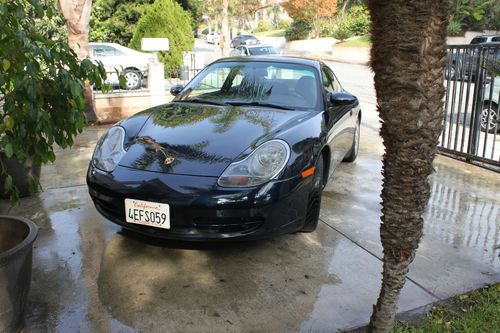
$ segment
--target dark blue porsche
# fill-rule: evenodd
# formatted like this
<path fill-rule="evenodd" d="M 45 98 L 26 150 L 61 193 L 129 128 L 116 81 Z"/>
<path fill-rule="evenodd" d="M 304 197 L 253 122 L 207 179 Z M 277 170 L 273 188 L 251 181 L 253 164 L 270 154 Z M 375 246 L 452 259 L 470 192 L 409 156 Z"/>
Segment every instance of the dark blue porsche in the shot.
<path fill-rule="evenodd" d="M 256 239 L 285 233 L 314 231 L 318 223 L 322 189 L 339 163 L 343 161 L 351 162 L 356 159 L 359 144 L 361 113 L 357 98 L 343 90 L 331 69 L 321 61 L 298 58 L 274 57 L 224 58 L 209 65 L 184 87 L 174 87 L 170 92 L 176 96 L 171 103 L 148 109 L 122 121 L 108 131 L 98 142 L 86 177 L 90 194 L 98 211 L 111 221 L 136 232 L 162 238 L 190 240 Z"/>

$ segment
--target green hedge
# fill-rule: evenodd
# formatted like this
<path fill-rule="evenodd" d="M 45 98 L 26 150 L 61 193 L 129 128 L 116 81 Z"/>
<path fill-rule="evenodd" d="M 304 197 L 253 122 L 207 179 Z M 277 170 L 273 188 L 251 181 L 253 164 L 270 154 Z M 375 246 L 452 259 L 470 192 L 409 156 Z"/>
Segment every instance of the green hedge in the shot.
<path fill-rule="evenodd" d="M 170 48 L 169 52 L 159 52 L 159 59 L 165 66 L 167 70 L 175 69 L 182 65 L 182 52 L 189 51 L 194 47 L 194 39 L 191 27 L 191 18 L 189 14 L 180 7 L 182 6 L 171 0 L 156 0 L 153 5 L 148 7 L 144 16 L 138 21 L 137 26 L 129 46 L 137 50 L 141 49 L 141 39 L 144 37 L 148 38 L 163 37 L 169 38 Z"/>
<path fill-rule="evenodd" d="M 346 39 L 350 37 L 367 35 L 370 31 L 370 19 L 369 12 L 366 6 L 362 5 L 355 5 L 350 8 L 348 13 L 343 16 L 339 16 L 334 20 L 325 24 L 319 36 L 326 37 L 333 37 L 340 40 Z"/>
<path fill-rule="evenodd" d="M 311 32 L 312 28 L 310 24 L 306 22 L 302 21 L 293 21 L 289 28 L 288 27 L 285 31 L 285 37 L 287 41 L 299 40 L 308 38 Z"/>

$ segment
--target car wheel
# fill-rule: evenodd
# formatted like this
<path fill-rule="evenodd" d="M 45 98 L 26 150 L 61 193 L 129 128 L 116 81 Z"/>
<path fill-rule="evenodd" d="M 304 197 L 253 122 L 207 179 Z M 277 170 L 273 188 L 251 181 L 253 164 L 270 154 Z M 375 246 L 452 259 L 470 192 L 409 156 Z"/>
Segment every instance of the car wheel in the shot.
<path fill-rule="evenodd" d="M 322 193 L 324 186 L 324 162 L 321 154 L 316 164 L 313 182 L 314 187 L 310 194 L 307 208 L 305 222 L 303 227 L 298 231 L 303 232 L 313 232 L 317 227 L 319 219 L 320 209 L 321 203 Z"/>
<path fill-rule="evenodd" d="M 498 106 L 489 103 L 485 103 L 481 115 L 481 131 L 490 133 L 494 133 L 497 131 L 498 127 L 497 128 L 498 120 Z"/>
<path fill-rule="evenodd" d="M 352 146 L 348 155 L 344 157 L 344 161 L 347 162 L 353 162 L 356 160 L 358 153 L 359 149 L 360 135 L 360 120 L 358 119 L 356 123 L 354 136 L 353 137 L 353 141 Z"/>
<path fill-rule="evenodd" d="M 126 89 L 131 90 L 139 89 L 141 87 L 142 83 L 142 76 L 138 71 L 132 70 L 125 70 L 124 74 L 123 74 L 125 78 L 125 83 Z"/>

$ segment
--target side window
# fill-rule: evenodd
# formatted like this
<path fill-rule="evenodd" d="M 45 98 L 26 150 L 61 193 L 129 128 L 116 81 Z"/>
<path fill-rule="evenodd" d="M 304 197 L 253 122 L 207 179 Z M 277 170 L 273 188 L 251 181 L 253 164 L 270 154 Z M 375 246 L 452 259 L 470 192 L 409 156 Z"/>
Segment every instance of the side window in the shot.
<path fill-rule="evenodd" d="M 325 92 L 325 96 L 326 95 L 329 93 L 334 93 L 335 91 L 333 85 L 333 79 L 331 75 L 326 69 L 327 68 L 322 68 L 321 73 L 322 71 L 322 80 L 323 88 Z"/>
<path fill-rule="evenodd" d="M 342 90 L 341 86 L 338 80 L 335 75 L 331 70 L 327 68 L 327 70 L 330 74 L 332 79 L 332 85 L 335 92 L 338 92 Z"/>
<path fill-rule="evenodd" d="M 114 56 L 115 54 L 115 49 L 111 47 L 107 46 L 96 46 L 93 48 L 94 56 L 95 57 L 105 57 Z"/>
<path fill-rule="evenodd" d="M 492 42 L 500 42 L 500 37 L 493 37 L 492 40 Z"/>
<path fill-rule="evenodd" d="M 121 51 L 117 49 L 113 48 L 114 50 L 115 56 L 126 56 L 124 55 L 126 54 Z"/>

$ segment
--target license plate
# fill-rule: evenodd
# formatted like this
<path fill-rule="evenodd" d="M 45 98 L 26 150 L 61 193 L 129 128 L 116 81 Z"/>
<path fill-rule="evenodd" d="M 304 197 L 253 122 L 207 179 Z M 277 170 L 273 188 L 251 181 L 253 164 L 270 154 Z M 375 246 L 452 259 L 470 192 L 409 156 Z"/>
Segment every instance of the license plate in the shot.
<path fill-rule="evenodd" d="M 170 227 L 169 205 L 164 203 L 151 202 L 127 198 L 125 201 L 125 205 L 126 221 L 130 223 L 156 227 L 160 228 L 169 229 Z"/>

